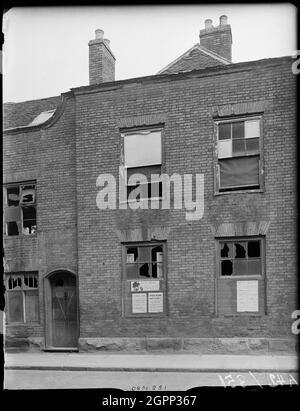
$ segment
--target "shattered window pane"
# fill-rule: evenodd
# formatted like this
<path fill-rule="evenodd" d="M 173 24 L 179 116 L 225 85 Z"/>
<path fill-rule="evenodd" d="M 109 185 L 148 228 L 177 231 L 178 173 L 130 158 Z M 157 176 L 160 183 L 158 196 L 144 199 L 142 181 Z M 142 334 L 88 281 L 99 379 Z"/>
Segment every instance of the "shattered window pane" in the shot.
<path fill-rule="evenodd" d="M 19 196 L 19 187 L 17 186 L 13 186 L 15 187 L 7 187 L 7 204 L 9 207 L 12 206 L 18 206 L 19 204 L 20 199 Z"/>
<path fill-rule="evenodd" d="M 223 260 L 221 263 L 221 275 L 224 276 L 228 276 L 232 275 L 233 269 L 233 265 L 231 260 Z"/>
<path fill-rule="evenodd" d="M 221 258 L 228 258 L 232 257 L 232 243 L 228 242 L 229 243 L 221 243 Z"/>
<path fill-rule="evenodd" d="M 30 185 L 26 186 L 22 186 L 21 197 L 21 203 L 34 203 L 35 201 L 35 186 L 33 185 Z"/>
<path fill-rule="evenodd" d="M 141 276 L 150 277 L 149 269 L 149 265 L 150 264 L 146 263 L 139 266 L 139 275 Z"/>
<path fill-rule="evenodd" d="M 13 221 L 14 222 L 9 222 L 6 224 L 7 230 L 7 235 L 10 236 L 19 235 L 19 230 L 17 222 Z"/>
<path fill-rule="evenodd" d="M 248 256 L 249 258 L 253 258 L 260 257 L 260 241 L 249 241 L 248 244 Z"/>
<path fill-rule="evenodd" d="M 137 261 L 138 255 L 138 248 L 136 247 L 130 247 L 132 248 L 127 248 L 127 263 L 132 263 L 136 261 Z"/>
<path fill-rule="evenodd" d="M 234 243 L 235 249 L 235 258 L 246 258 L 246 253 L 245 244 L 243 243 Z"/>
<path fill-rule="evenodd" d="M 151 252 L 151 260 L 154 262 L 162 262 L 163 260 L 163 251 L 161 246 L 156 246 L 158 247 L 154 247 Z"/>
<path fill-rule="evenodd" d="M 27 206 L 29 207 L 24 207 L 22 208 L 23 214 L 23 231 L 22 231 L 24 235 L 32 234 L 36 232 L 36 211 L 35 207 L 31 206 Z"/>

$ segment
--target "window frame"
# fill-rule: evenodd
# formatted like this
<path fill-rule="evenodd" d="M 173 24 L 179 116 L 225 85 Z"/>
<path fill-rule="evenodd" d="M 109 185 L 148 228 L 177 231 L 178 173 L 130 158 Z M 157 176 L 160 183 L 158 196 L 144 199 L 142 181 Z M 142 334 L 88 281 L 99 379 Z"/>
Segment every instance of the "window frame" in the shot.
<path fill-rule="evenodd" d="M 246 236 L 218 237 L 215 238 L 216 271 L 215 284 L 215 313 L 217 317 L 248 316 L 256 316 L 261 317 L 267 315 L 267 292 L 266 269 L 266 238 L 264 235 Z M 238 275 L 222 276 L 220 266 L 221 257 L 220 256 L 221 249 L 220 244 L 224 242 L 237 242 L 254 241 L 259 240 L 260 242 L 261 274 L 249 275 Z M 227 313 L 225 314 L 220 311 L 219 304 L 219 288 L 223 282 L 228 281 L 236 282 L 241 280 L 249 281 L 254 280 L 261 281 L 263 290 L 261 293 L 258 288 L 258 302 L 259 304 L 257 312 L 253 311 L 246 311 Z"/>
<path fill-rule="evenodd" d="M 214 144 L 215 148 L 214 153 L 215 153 L 214 170 L 214 195 L 232 194 L 247 193 L 258 193 L 264 191 L 264 180 L 263 141 L 264 132 L 263 121 L 263 114 L 255 114 L 251 115 L 234 116 L 229 116 L 222 118 L 214 118 Z M 236 158 L 251 157 L 258 156 L 259 166 L 259 187 L 243 186 L 235 186 L 223 188 L 220 185 L 220 170 L 218 153 L 219 133 L 219 124 L 244 122 L 248 120 L 259 120 L 260 124 L 259 125 L 260 134 L 259 139 L 259 145 L 258 154 L 248 155 L 235 156 L 227 157 L 232 159 Z"/>
<path fill-rule="evenodd" d="M 165 240 L 159 241 L 147 241 L 125 242 L 121 244 L 122 248 L 122 299 L 122 317 L 127 318 L 136 318 L 140 317 L 147 318 L 164 317 L 168 315 L 167 309 L 168 305 L 167 300 L 168 293 L 167 270 L 167 244 Z M 163 250 L 163 276 L 160 278 L 155 278 L 151 277 L 143 279 L 144 278 L 138 279 L 127 279 L 126 266 L 127 258 L 127 254 L 126 252 L 127 248 L 138 247 L 154 247 L 156 246 L 161 246 Z M 159 291 L 145 291 L 145 293 L 154 292 L 163 292 L 163 311 L 159 312 L 133 313 L 128 310 L 126 306 L 126 285 L 131 282 L 136 280 L 145 281 L 159 281 L 163 284 L 160 283 Z"/>
<path fill-rule="evenodd" d="M 7 299 L 5 307 L 6 319 L 6 323 L 9 325 L 23 325 L 40 324 L 40 313 L 39 284 L 40 278 L 39 280 L 39 275 L 37 271 L 33 271 L 27 272 L 21 271 L 23 272 L 9 272 L 5 273 L 5 288 L 7 295 Z M 11 321 L 10 316 L 8 300 L 8 293 L 20 293 L 22 296 L 22 305 L 23 321 Z M 37 295 L 38 306 L 37 311 L 37 320 L 27 320 L 26 309 L 26 292 L 36 291 Z M 8 285 L 9 278 L 14 276 L 18 277 L 16 276 L 22 277 L 22 287 L 15 290 L 9 290 Z M 31 275 L 37 277 L 37 287 L 35 288 L 24 287 L 24 278 Z"/>
<path fill-rule="evenodd" d="M 37 180 L 28 180 L 30 181 L 19 182 L 5 183 L 3 192 L 4 196 L 4 200 L 3 202 L 5 207 L 9 207 L 8 204 L 7 188 L 12 187 L 19 187 L 19 198 L 20 196 L 19 204 L 21 217 L 20 221 L 21 225 L 21 233 L 13 235 L 8 235 L 7 223 L 4 216 L 3 233 L 6 238 L 14 237 L 12 238 L 21 237 L 35 237 L 37 234 Z M 36 229 L 34 233 L 25 234 L 23 231 L 24 227 L 23 225 L 24 221 L 30 221 L 31 219 L 24 220 L 23 213 L 23 209 L 31 206 L 35 208 L 35 221 Z M 30 203 L 25 203 L 21 202 L 21 190 L 23 186 L 29 186 L 32 185 L 35 187 L 34 202 Z"/>
<path fill-rule="evenodd" d="M 128 181 L 127 176 L 127 169 L 137 168 L 139 167 L 125 167 L 125 136 L 130 135 L 137 134 L 138 132 L 149 131 L 150 133 L 160 131 L 161 133 L 161 164 L 155 164 L 146 166 L 139 166 L 144 168 L 154 166 L 158 166 L 160 165 L 161 169 L 161 174 L 163 174 L 165 170 L 164 169 L 165 160 L 164 143 L 164 124 L 160 123 L 161 124 L 155 125 L 141 126 L 129 128 L 120 128 L 119 130 L 121 138 L 121 166 L 123 166 L 124 170 L 125 189 L 126 195 L 126 201 L 121 201 L 122 204 L 125 203 L 129 204 L 134 202 L 137 200 L 128 200 L 127 189 L 128 186 L 127 181 Z M 147 197 L 143 198 L 138 202 L 153 201 L 160 201 L 164 199 L 163 192 L 161 197 Z M 161 178 L 160 180 L 154 182 L 161 182 Z M 151 179 L 148 183 L 151 183 Z"/>

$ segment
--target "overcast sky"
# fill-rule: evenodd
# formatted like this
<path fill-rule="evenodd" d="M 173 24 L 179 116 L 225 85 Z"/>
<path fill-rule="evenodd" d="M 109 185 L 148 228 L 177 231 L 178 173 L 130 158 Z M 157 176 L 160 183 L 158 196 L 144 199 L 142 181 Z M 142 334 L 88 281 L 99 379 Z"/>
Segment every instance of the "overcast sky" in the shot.
<path fill-rule="evenodd" d="M 230 5 L 223 4 L 210 6 L 198 5 L 182 6 L 178 5 L 162 6 L 69 7 L 15 8 L 10 10 L 4 15 L 3 28 L 5 38 L 4 49 L 3 83 L 4 101 L 16 102 L 53 96 L 67 91 L 73 87 L 88 85 L 88 41 L 94 38 L 95 29 L 100 28 L 104 30 L 104 37 L 111 40 L 110 46 L 116 58 L 116 80 L 153 75 L 199 41 L 199 30 L 204 28 L 204 20 L 211 17 L 214 25 L 218 25 L 220 15 L 226 14 L 231 25 L 233 40 L 233 62 L 237 62 L 292 55 L 296 48 L 296 9 L 292 4 Z"/>

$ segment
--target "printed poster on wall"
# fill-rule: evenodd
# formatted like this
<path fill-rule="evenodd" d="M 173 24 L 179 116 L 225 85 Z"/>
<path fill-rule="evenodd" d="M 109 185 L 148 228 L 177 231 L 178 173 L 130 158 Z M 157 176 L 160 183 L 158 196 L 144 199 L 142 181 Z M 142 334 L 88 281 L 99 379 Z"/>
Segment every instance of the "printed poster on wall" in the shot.
<path fill-rule="evenodd" d="M 147 311 L 147 294 L 145 293 L 138 293 L 136 294 L 132 294 L 132 313 L 146 313 Z"/>
<path fill-rule="evenodd" d="M 156 281 L 150 280 L 152 281 L 131 281 L 131 292 L 154 291 L 159 291 L 159 281 L 154 280 Z"/>
<path fill-rule="evenodd" d="M 152 313 L 161 312 L 163 312 L 163 293 L 161 292 L 157 293 L 148 293 L 148 311 Z"/>
<path fill-rule="evenodd" d="M 237 281 L 237 312 L 259 312 L 258 286 L 258 280 L 253 280 L 251 281 Z"/>

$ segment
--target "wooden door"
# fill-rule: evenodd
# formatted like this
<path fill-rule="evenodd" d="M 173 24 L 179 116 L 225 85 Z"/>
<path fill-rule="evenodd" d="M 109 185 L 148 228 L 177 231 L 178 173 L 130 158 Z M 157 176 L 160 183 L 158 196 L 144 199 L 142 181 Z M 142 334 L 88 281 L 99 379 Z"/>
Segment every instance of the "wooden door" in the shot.
<path fill-rule="evenodd" d="M 51 281 L 52 295 L 52 325 L 53 347 L 77 347 L 78 326 L 77 321 L 77 306 L 76 283 L 76 277 L 66 273 L 60 273 L 55 275 Z"/>

